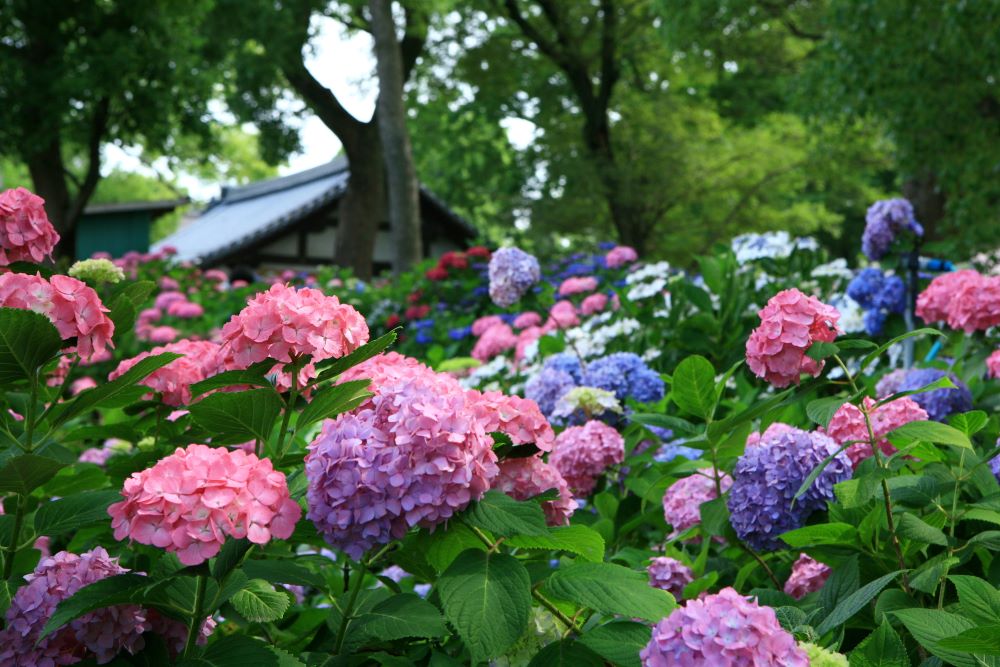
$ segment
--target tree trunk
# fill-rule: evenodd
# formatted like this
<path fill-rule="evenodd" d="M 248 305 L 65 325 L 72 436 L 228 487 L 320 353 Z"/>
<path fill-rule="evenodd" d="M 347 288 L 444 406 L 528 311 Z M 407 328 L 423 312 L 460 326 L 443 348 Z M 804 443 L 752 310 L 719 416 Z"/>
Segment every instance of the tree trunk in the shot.
<path fill-rule="evenodd" d="M 35 193 L 45 200 L 46 212 L 51 222 L 60 236 L 60 240 L 55 249 L 55 255 L 60 258 L 75 259 L 76 247 L 75 240 L 78 215 L 74 215 L 71 196 L 66 182 L 65 171 L 58 137 L 53 137 L 50 142 L 31 155 L 25 157 Z"/>
<path fill-rule="evenodd" d="M 392 0 L 370 0 L 369 5 L 380 89 L 376 111 L 388 186 L 389 216 L 395 248 L 393 268 L 396 274 L 409 270 L 423 259 L 423 253 L 419 204 L 419 189 L 412 152 L 412 147 L 406 124 L 406 112 L 403 92 L 404 80 L 404 68 L 400 46 L 396 36 L 396 27 L 392 12 Z"/>
<path fill-rule="evenodd" d="M 357 124 L 356 132 L 349 137 L 340 134 L 349 163 L 350 174 L 346 192 L 339 205 L 339 217 L 334 252 L 334 263 L 340 266 L 350 267 L 358 278 L 370 280 L 373 274 L 373 259 L 376 239 L 380 224 L 387 219 L 385 196 L 386 185 L 377 124 Z"/>
<path fill-rule="evenodd" d="M 925 230 L 925 239 L 931 240 L 937 237 L 940 223 L 945 218 L 946 195 L 938 185 L 936 174 L 928 172 L 917 176 L 911 177 L 904 182 L 902 186 L 903 195 L 913 204 L 917 220 L 922 224 Z"/>

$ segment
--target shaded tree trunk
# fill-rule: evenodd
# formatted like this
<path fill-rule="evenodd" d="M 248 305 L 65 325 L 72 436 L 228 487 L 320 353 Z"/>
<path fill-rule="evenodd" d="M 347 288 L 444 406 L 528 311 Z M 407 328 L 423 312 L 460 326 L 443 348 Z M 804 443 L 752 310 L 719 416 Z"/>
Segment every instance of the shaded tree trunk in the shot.
<path fill-rule="evenodd" d="M 406 124 L 406 115 L 403 91 L 404 81 L 404 68 L 401 50 L 396 35 L 396 28 L 392 13 L 392 0 L 370 0 L 369 4 L 380 88 L 379 100 L 376 112 L 387 179 L 389 217 L 392 229 L 395 255 L 393 265 L 394 272 L 399 273 L 408 270 L 421 261 L 423 253 L 419 204 L 419 189 L 412 152 L 412 147 Z"/>
<path fill-rule="evenodd" d="M 35 193 L 45 200 L 45 209 L 50 221 L 61 236 L 55 250 L 56 256 L 71 258 L 75 257 L 75 243 L 76 221 L 70 218 L 71 210 L 71 198 L 66 181 L 58 137 L 54 137 L 48 144 L 32 155 L 26 156 L 26 160 Z"/>
<path fill-rule="evenodd" d="M 914 206 L 916 218 L 925 227 L 925 239 L 936 239 L 941 222 L 945 217 L 947 197 L 943 190 L 939 186 L 936 175 L 931 172 L 908 178 L 902 185 L 902 193 Z"/>
<path fill-rule="evenodd" d="M 346 192 L 339 205 L 339 218 L 334 251 L 334 261 L 337 265 L 351 267 L 357 277 L 369 281 L 373 274 L 374 249 L 380 223 L 387 219 L 385 174 L 382 162 L 378 129 L 375 123 L 359 124 L 356 131 L 344 136 L 338 135 L 343 142 L 350 166 L 350 176 Z"/>

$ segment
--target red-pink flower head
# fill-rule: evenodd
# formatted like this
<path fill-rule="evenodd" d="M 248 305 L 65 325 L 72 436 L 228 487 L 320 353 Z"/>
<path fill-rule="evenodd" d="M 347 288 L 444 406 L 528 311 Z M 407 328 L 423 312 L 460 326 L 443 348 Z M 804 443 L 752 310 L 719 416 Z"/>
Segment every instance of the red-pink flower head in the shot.
<path fill-rule="evenodd" d="M 603 293 L 597 293 L 586 296 L 581 303 L 580 310 L 583 315 L 588 316 L 598 313 L 604 310 L 608 303 L 608 296 Z"/>
<path fill-rule="evenodd" d="M 517 396 L 506 395 L 498 391 L 490 391 L 483 393 L 469 389 L 468 393 L 478 419 L 487 433 L 501 432 L 510 437 L 513 444 L 517 445 L 533 443 L 542 452 L 551 451 L 555 438 L 552 428 L 535 401 Z"/>
<path fill-rule="evenodd" d="M 832 572 L 830 567 L 813 559 L 805 554 L 801 554 L 793 565 L 791 573 L 784 586 L 784 592 L 796 599 L 800 599 L 809 593 L 821 590 Z"/>
<path fill-rule="evenodd" d="M 122 375 L 144 358 L 166 352 L 171 352 L 184 355 L 148 375 L 141 383 L 160 393 L 164 404 L 175 406 L 188 405 L 192 399 L 190 386 L 224 370 L 222 354 L 219 344 L 207 341 L 181 340 L 122 361 L 116 369 L 109 374 L 109 380 L 113 380 Z"/>
<path fill-rule="evenodd" d="M 680 479 L 667 488 L 662 499 L 665 521 L 674 528 L 669 537 L 672 539 L 693 526 L 700 524 L 701 519 L 700 510 L 701 505 L 718 497 L 714 471 L 710 468 L 706 468 L 693 475 Z M 732 478 L 723 473 L 719 482 L 723 494 L 732 485 Z"/>
<path fill-rule="evenodd" d="M 517 330 L 540 326 L 542 323 L 542 318 L 537 312 L 531 311 L 527 311 L 518 315 L 514 320 L 512 324 L 513 328 Z"/>
<path fill-rule="evenodd" d="M 50 256 L 60 237 L 47 217 L 44 207 L 44 200 L 21 186 L 0 193 L 0 267 L 19 261 L 38 263 Z"/>
<path fill-rule="evenodd" d="M 486 330 L 478 339 L 471 352 L 471 356 L 481 362 L 485 362 L 506 351 L 516 347 L 518 339 L 509 325 L 502 323 L 493 326 Z"/>
<path fill-rule="evenodd" d="M 986 362 L 989 377 L 996 379 L 1000 379 L 1000 348 L 991 353 Z"/>
<path fill-rule="evenodd" d="M 625 265 L 637 261 L 638 257 L 637 253 L 632 247 L 626 246 L 616 246 L 607 253 L 605 257 L 605 262 L 608 267 L 614 269 Z"/>
<path fill-rule="evenodd" d="M 753 373 L 779 388 L 798 383 L 801 373 L 818 375 L 824 364 L 806 356 L 806 352 L 815 342 L 832 342 L 840 332 L 837 325 L 840 315 L 836 309 L 794 288 L 777 293 L 759 313 L 761 323 L 751 334 L 746 345 L 747 363 Z"/>
<path fill-rule="evenodd" d="M 589 495 L 595 486 L 599 477 L 604 474 L 609 467 L 619 464 L 624 460 L 624 439 L 615 429 L 600 421 L 592 420 L 581 426 L 569 427 L 556 437 L 554 448 L 548 461 L 560 472 L 576 495 L 582 497 Z"/>
<path fill-rule="evenodd" d="M 188 301 L 175 301 L 168 306 L 167 313 L 170 316 L 182 319 L 191 319 L 201 317 L 204 313 L 204 309 L 200 304 Z"/>
<path fill-rule="evenodd" d="M 156 298 L 154 302 L 154 307 L 162 311 L 167 310 L 173 303 L 187 302 L 187 297 L 184 293 L 174 290 L 162 291 Z"/>
<path fill-rule="evenodd" d="M 162 326 L 150 327 L 142 332 L 137 326 L 137 334 L 141 338 L 153 343 L 163 344 L 172 342 L 176 340 L 180 334 L 179 330 L 171 326 Z"/>
<path fill-rule="evenodd" d="M 576 326 L 580 323 L 575 307 L 570 301 L 562 300 L 555 303 L 550 310 L 548 324 L 560 329 L 563 329 Z"/>
<path fill-rule="evenodd" d="M 482 336 L 486 331 L 495 326 L 504 325 L 504 320 L 497 315 L 488 315 L 479 318 L 472 323 L 471 331 L 474 336 Z"/>
<path fill-rule="evenodd" d="M 282 284 L 275 284 L 267 291 L 256 294 L 241 312 L 231 318 L 222 330 L 223 344 L 232 349 L 234 360 L 238 367 L 245 367 L 268 358 L 281 362 L 290 362 L 293 356 L 311 355 L 312 362 L 345 356 L 368 341 L 369 331 L 365 320 L 352 306 L 340 303 L 337 297 L 324 295 L 321 291 L 309 288 L 297 290 Z"/>
<path fill-rule="evenodd" d="M 904 424 L 914 421 L 924 421 L 929 419 L 928 413 L 908 396 L 896 399 L 876 408 L 876 400 L 866 396 L 863 400 L 864 409 L 869 413 L 873 434 L 880 449 L 884 454 L 892 454 L 897 449 L 884 437 L 890 432 Z M 855 469 L 865 459 L 873 455 L 868 429 L 861 409 L 852 404 L 845 403 L 833 415 L 825 431 L 837 444 L 842 445 L 853 442 L 846 451 Z"/>
<path fill-rule="evenodd" d="M 984 331 L 995 326 L 1000 326 L 1000 276 L 980 276 L 979 280 L 966 282 L 953 294 L 947 321 L 949 327 L 970 334 L 976 331 Z"/>
<path fill-rule="evenodd" d="M 558 296 L 568 296 L 572 295 L 593 292 L 597 287 L 598 283 L 597 278 L 590 276 L 584 277 L 571 277 L 564 280 L 559 287 L 558 292 Z"/>
<path fill-rule="evenodd" d="M 174 452 L 146 470 L 136 473 L 126 480 L 122 492 L 124 500 L 109 507 L 115 539 L 122 540 L 126 538 L 175 552 L 184 565 L 196 565 L 216 555 L 228 536 L 238 539 L 245 537 L 255 544 L 265 544 L 273 537 L 284 539 L 290 537 L 301 514 L 300 506 L 290 499 L 284 474 L 273 469 L 271 462 L 240 450 L 233 451 L 194 444 Z"/>
<path fill-rule="evenodd" d="M 537 496 L 551 489 L 555 489 L 559 495 L 557 499 L 541 503 L 549 526 L 567 525 L 577 505 L 566 481 L 555 467 L 545 462 L 538 456 L 525 457 L 504 459 L 499 465 L 499 473 L 493 482 L 493 487 L 518 500 L 527 500 Z"/>
<path fill-rule="evenodd" d="M 915 314 L 928 323 L 943 322 L 947 320 L 952 303 L 958 293 L 965 285 L 978 283 L 982 276 L 976 271 L 969 268 L 957 271 L 945 273 L 935 277 L 920 295 L 918 295 Z"/>
<path fill-rule="evenodd" d="M 106 314 L 107 310 L 95 291 L 79 280 L 63 275 L 53 275 L 50 282 L 38 275 L 7 273 L 0 275 L 0 306 L 30 310 L 44 315 L 54 324 L 63 340 L 76 339 L 76 351 L 84 362 L 103 352 L 107 346 L 113 346 L 111 339 L 114 333 L 114 324 Z"/>

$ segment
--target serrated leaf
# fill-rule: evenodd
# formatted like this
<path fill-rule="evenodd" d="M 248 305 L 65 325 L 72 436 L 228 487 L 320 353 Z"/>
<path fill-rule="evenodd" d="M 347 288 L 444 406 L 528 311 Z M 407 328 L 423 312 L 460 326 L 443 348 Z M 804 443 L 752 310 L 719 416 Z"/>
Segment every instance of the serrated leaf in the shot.
<path fill-rule="evenodd" d="M 667 428 L 677 434 L 684 435 L 690 435 L 695 434 L 698 430 L 696 426 L 687 420 L 677 417 L 668 415 L 652 413 L 636 413 L 629 416 L 629 421 L 660 428 Z"/>
<path fill-rule="evenodd" d="M 564 551 L 576 554 L 585 560 L 593 562 L 602 562 L 604 558 L 605 542 L 601 535 L 592 529 L 582 525 L 571 525 L 551 528 L 548 535 L 540 536 L 531 536 L 521 535 L 508 538 L 505 543 L 512 547 L 530 549 L 540 549 Z"/>
<path fill-rule="evenodd" d="M 52 479 L 59 470 L 66 466 L 66 464 L 51 458 L 30 454 L 23 454 L 5 461 L 0 469 L 0 493 L 14 493 L 25 495 Z"/>
<path fill-rule="evenodd" d="M 27 380 L 35 376 L 39 369 L 58 354 L 63 344 L 60 334 L 48 318 L 38 313 L 28 310 L 3 307 L 0 311 L 0 383 L 7 384 Z"/>
<path fill-rule="evenodd" d="M 945 650 L 951 650 L 982 655 L 1000 656 L 1000 623 L 968 628 L 956 635 L 942 638 L 936 643 Z"/>
<path fill-rule="evenodd" d="M 290 605 L 290 599 L 286 594 L 276 591 L 271 584 L 261 579 L 251 579 L 245 583 L 242 589 L 237 592 L 230 598 L 229 602 L 243 617 L 252 622 L 266 622 L 275 621 L 282 618 Z"/>
<path fill-rule="evenodd" d="M 283 406 L 281 399 L 272 389 L 253 389 L 248 391 L 212 394 L 199 402 L 191 405 L 189 409 L 195 422 L 212 433 L 213 442 L 219 444 L 230 444 L 253 440 L 267 441 Z"/>
<path fill-rule="evenodd" d="M 195 398 L 209 391 L 229 387 L 238 386 L 272 387 L 271 382 L 266 378 L 267 374 L 275 365 L 274 360 L 266 360 L 252 365 L 246 369 L 225 371 L 191 385 L 191 395 Z"/>
<path fill-rule="evenodd" d="M 78 529 L 96 523 L 109 521 L 107 509 L 112 503 L 122 500 L 120 493 L 113 490 L 98 490 L 81 492 L 65 498 L 44 503 L 37 510 L 34 517 L 34 528 L 36 533 L 40 535 L 56 536 L 64 532 Z"/>
<path fill-rule="evenodd" d="M 806 406 L 806 413 L 810 420 L 823 427 L 827 427 L 834 414 L 849 400 L 849 397 L 842 397 L 836 396 L 816 399 L 809 402 Z"/>
<path fill-rule="evenodd" d="M 914 609 L 897 610 L 891 613 L 898 618 L 918 642 L 931 653 L 945 662 L 958 667 L 982 667 L 982 663 L 978 662 L 971 654 L 963 650 L 956 650 L 940 644 L 941 640 L 957 635 L 974 627 L 973 622 L 959 615 L 935 609 Z"/>
<path fill-rule="evenodd" d="M 363 614 L 352 624 L 352 631 L 358 631 L 371 638 L 381 641 L 393 641 L 399 639 L 414 637 L 421 638 L 442 638 L 448 634 L 444 619 L 438 609 L 432 604 L 411 593 L 403 593 L 389 598 L 375 605 L 370 611 Z"/>
<path fill-rule="evenodd" d="M 977 577 L 965 575 L 952 575 L 948 577 L 957 589 L 962 615 L 980 624 L 1000 625 L 1000 592 L 990 583 Z"/>
<path fill-rule="evenodd" d="M 895 571 L 872 581 L 858 589 L 840 601 L 830 614 L 824 619 L 815 630 L 820 636 L 837 627 L 851 618 L 874 598 L 884 588 L 899 575 L 902 571 Z"/>
<path fill-rule="evenodd" d="M 321 588 L 324 584 L 323 578 L 319 575 L 308 569 L 289 560 L 249 560 L 243 563 L 242 569 L 247 576 L 253 579 L 262 579 L 268 582 Z"/>
<path fill-rule="evenodd" d="M 282 667 L 278 654 L 261 641 L 243 634 L 232 634 L 212 642 L 200 657 L 184 659 L 177 663 L 175 667 Z"/>
<path fill-rule="evenodd" d="M 400 328 L 396 328 L 380 337 L 365 344 L 349 354 L 341 358 L 324 360 L 315 364 L 317 370 L 321 371 L 318 376 L 317 383 L 339 375 L 348 369 L 376 356 L 381 353 L 395 342 Z"/>
<path fill-rule="evenodd" d="M 674 371 L 671 387 L 671 398 L 684 411 L 707 420 L 714 414 L 716 402 L 715 387 L 715 370 L 711 363 L 706 358 L 699 355 L 694 355 L 686 358 L 680 362 Z"/>
<path fill-rule="evenodd" d="M 367 390 L 370 380 L 363 379 L 350 381 L 324 388 L 314 394 L 304 409 L 300 412 L 296 425 L 296 429 L 302 429 L 309 425 L 327 418 L 331 418 L 357 407 L 373 394 Z"/>
<path fill-rule="evenodd" d="M 910 667 L 910 661 L 904 645 L 896 632 L 887 621 L 883 620 L 879 627 L 860 643 L 850 654 L 850 667 Z"/>
<path fill-rule="evenodd" d="M 519 561 L 505 554 L 468 550 L 461 554 L 441 576 L 437 583 L 437 590 L 447 619 L 456 630 L 470 652 L 474 663 L 501 655 L 520 638 L 527 626 L 531 605 L 531 581 L 528 572 Z"/>
<path fill-rule="evenodd" d="M 418 544 L 423 547 L 423 554 L 428 564 L 438 572 L 446 570 L 460 554 L 469 549 L 486 550 L 486 546 L 472 531 L 469 527 L 461 523 L 453 523 L 445 530 L 436 531 L 432 534 L 420 533 Z"/>
<path fill-rule="evenodd" d="M 836 343 L 822 341 L 818 341 L 811 345 L 805 353 L 808 357 L 817 361 L 821 361 L 838 353 L 840 349 Z"/>
<path fill-rule="evenodd" d="M 622 566 L 606 563 L 578 563 L 556 570 L 546 581 L 545 588 L 553 597 L 578 603 L 583 606 L 605 613 L 658 621 L 668 615 L 676 605 L 674 597 L 669 593 L 649 586 L 646 575 Z"/>
<path fill-rule="evenodd" d="M 834 523 L 810 525 L 784 533 L 780 537 L 785 543 L 794 548 L 823 545 L 851 545 L 856 544 L 858 539 L 857 530 L 853 525 L 835 522 Z"/>
<path fill-rule="evenodd" d="M 650 640 L 650 629 L 643 624 L 631 621 L 615 621 L 592 629 L 584 633 L 580 638 L 580 642 L 605 659 L 620 667 L 640 667 L 641 663 L 639 653 Z"/>
<path fill-rule="evenodd" d="M 972 445 L 967 435 L 955 428 L 935 421 L 913 421 L 905 424 L 886 434 L 890 438 L 904 438 L 914 440 L 921 440 L 939 444 L 943 444 L 972 450 Z"/>
<path fill-rule="evenodd" d="M 939 529 L 928 524 L 915 514 L 905 513 L 900 516 L 898 527 L 898 532 L 901 537 L 921 543 L 926 544 L 933 544 L 941 546 L 948 546 L 948 539 L 944 532 Z"/>
<path fill-rule="evenodd" d="M 473 503 L 462 516 L 469 524 L 501 536 L 527 535 L 532 536 L 544 536 L 548 534 L 543 511 L 537 503 L 530 501 L 518 501 L 497 490 L 490 490 L 478 501 Z"/>
<path fill-rule="evenodd" d="M 978 410 L 952 415 L 949 419 L 949 424 L 969 436 L 973 435 L 984 428 L 988 422 L 988 416 L 984 411 Z"/>

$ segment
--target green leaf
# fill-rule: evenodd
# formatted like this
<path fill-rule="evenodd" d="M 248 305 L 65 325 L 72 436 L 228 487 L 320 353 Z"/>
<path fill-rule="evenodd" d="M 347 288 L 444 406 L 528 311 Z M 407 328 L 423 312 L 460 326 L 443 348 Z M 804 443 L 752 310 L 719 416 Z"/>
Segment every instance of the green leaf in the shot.
<path fill-rule="evenodd" d="M 893 580 L 902 572 L 895 571 L 872 581 L 855 591 L 839 602 L 832 612 L 824 619 L 816 629 L 818 635 L 823 635 L 851 618 L 867 604 Z"/>
<path fill-rule="evenodd" d="M 864 358 L 860 366 L 860 372 L 863 372 L 868 365 L 895 344 L 909 338 L 924 335 L 932 335 L 942 337 L 947 337 L 941 332 L 932 328 L 921 328 L 904 333 L 879 346 L 879 347 Z"/>
<path fill-rule="evenodd" d="M 620 667 L 640 667 L 641 663 L 639 653 L 650 640 L 650 631 L 647 626 L 633 621 L 615 621 L 592 629 L 582 635 L 580 642 L 607 660 Z"/>
<path fill-rule="evenodd" d="M 707 420 L 714 414 L 716 404 L 715 385 L 715 369 L 707 359 L 699 355 L 693 355 L 680 362 L 674 371 L 671 392 L 672 400 L 684 411 Z"/>
<path fill-rule="evenodd" d="M 945 662 L 958 667 L 981 667 L 981 663 L 965 650 L 956 650 L 940 643 L 943 639 L 954 636 L 974 627 L 973 622 L 959 615 L 940 610 L 915 608 L 898 610 L 892 612 L 906 627 L 916 640 L 931 653 Z"/>
<path fill-rule="evenodd" d="M 32 454 L 24 454 L 8 459 L 0 468 L 0 493 L 14 493 L 25 495 L 49 481 L 61 469 L 67 465 L 52 458 L 43 457 Z"/>
<path fill-rule="evenodd" d="M 446 570 L 460 554 L 469 549 L 486 550 L 486 546 L 472 531 L 469 527 L 462 523 L 454 522 L 445 530 L 438 530 L 431 534 L 422 531 L 418 538 L 417 544 L 423 547 L 423 553 L 428 564 L 438 572 Z"/>
<path fill-rule="evenodd" d="M 267 360 L 251 365 L 248 369 L 224 371 L 190 386 L 192 397 L 197 397 L 212 390 L 235 386 L 273 387 L 272 383 L 266 378 L 267 374 L 275 365 L 274 360 Z"/>
<path fill-rule="evenodd" d="M 858 559 L 857 555 L 852 555 L 838 567 L 834 568 L 824 587 L 820 590 L 820 604 L 827 614 L 831 614 L 838 604 L 859 589 L 860 579 Z"/>
<path fill-rule="evenodd" d="M 994 551 L 1000 550 L 1000 531 L 984 531 L 979 533 L 978 533 L 968 540 L 967 545 L 979 545 Z"/>
<path fill-rule="evenodd" d="M 222 580 L 231 572 L 238 567 L 247 553 L 253 545 L 245 537 L 240 539 L 228 539 L 223 545 L 218 555 L 213 559 L 211 571 L 213 577 L 217 580 Z M 249 577 L 256 578 L 266 578 L 248 574 Z"/>
<path fill-rule="evenodd" d="M 833 523 L 811 525 L 784 533 L 780 537 L 785 543 L 794 548 L 823 545 L 855 545 L 858 539 L 857 530 L 853 525 L 835 522 Z"/>
<path fill-rule="evenodd" d="M 646 575 L 622 566 L 606 563 L 577 563 L 557 570 L 546 580 L 545 588 L 555 598 L 571 601 L 600 612 L 657 621 L 665 617 L 676 605 L 674 598 L 670 593 L 649 586 Z"/>
<path fill-rule="evenodd" d="M 213 394 L 189 407 L 192 416 L 197 424 L 212 433 L 213 442 L 219 444 L 230 444 L 253 440 L 267 441 L 283 406 L 281 399 L 272 389 L 253 389 L 248 391 Z"/>
<path fill-rule="evenodd" d="M 970 520 L 981 521 L 991 523 L 996 525 L 1000 525 L 1000 512 L 993 510 L 978 508 L 973 508 L 966 511 L 961 517 L 961 521 Z"/>
<path fill-rule="evenodd" d="M 446 617 L 469 649 L 473 662 L 479 662 L 501 655 L 519 639 L 527 626 L 531 605 L 531 581 L 527 570 L 518 560 L 506 554 L 467 550 L 461 554 L 439 578 L 437 588 Z"/>
<path fill-rule="evenodd" d="M 629 420 L 645 425 L 670 429 L 676 433 L 684 435 L 691 435 L 696 433 L 698 429 L 695 425 L 688 421 L 678 417 L 653 413 L 636 413 L 630 416 Z"/>
<path fill-rule="evenodd" d="M 397 328 L 363 345 L 351 353 L 341 358 L 324 360 L 315 364 L 317 370 L 321 371 L 318 376 L 316 382 L 320 382 L 339 375 L 348 369 L 361 363 L 381 353 L 394 343 L 401 328 Z"/>
<path fill-rule="evenodd" d="M 970 437 L 985 427 L 988 422 L 988 416 L 984 411 L 977 410 L 953 415 L 948 419 L 951 426 L 961 431 L 965 434 Z"/>
<path fill-rule="evenodd" d="M 898 531 L 900 536 L 920 543 L 944 546 L 948 546 L 948 539 L 944 532 L 926 523 L 919 517 L 914 514 L 909 513 L 905 513 L 901 515 L 899 522 Z"/>
<path fill-rule="evenodd" d="M 81 492 L 65 498 L 44 503 L 37 510 L 34 517 L 34 529 L 37 534 L 42 535 L 54 536 L 93 524 L 106 522 L 110 520 L 107 509 L 112 503 L 121 500 L 120 492 L 112 490 L 98 490 Z"/>
<path fill-rule="evenodd" d="M 817 361 L 821 361 L 838 353 L 840 349 L 837 344 L 830 342 L 818 341 L 810 346 L 806 352 L 806 356 Z"/>
<path fill-rule="evenodd" d="M 331 418 L 357 407 L 373 394 L 366 390 L 371 380 L 363 379 L 350 381 L 324 388 L 314 394 L 304 409 L 300 412 L 296 425 L 296 429 L 302 429 L 309 425 L 327 418 Z"/>
<path fill-rule="evenodd" d="M 883 620 L 879 627 L 860 643 L 850 655 L 850 667 L 910 667 L 911 664 L 903 642 L 887 620 Z"/>
<path fill-rule="evenodd" d="M 243 617 L 252 622 L 268 622 L 278 620 L 282 618 L 290 605 L 289 596 L 274 589 L 272 585 L 261 579 L 251 579 L 244 584 L 243 588 L 234 594 L 230 599 L 230 603 Z"/>
<path fill-rule="evenodd" d="M 704 535 L 713 537 L 718 536 L 722 536 L 730 524 L 730 515 L 725 497 L 718 497 L 709 501 L 702 503 L 699 508 L 701 520 L 701 529 Z"/>
<path fill-rule="evenodd" d="M 746 409 L 738 413 L 731 415 L 720 421 L 709 423 L 707 430 L 707 434 L 710 440 L 716 440 L 722 435 L 730 432 L 743 423 L 753 420 L 773 409 L 780 407 L 794 397 L 791 389 L 787 389 L 762 401 L 755 401 Z"/>
<path fill-rule="evenodd" d="M 405 593 L 390 597 L 374 606 L 370 611 L 363 614 L 352 624 L 352 631 L 359 631 L 368 637 L 382 641 L 392 641 L 409 637 L 430 638 L 442 638 L 449 634 L 444 620 L 438 609 L 432 604 L 411 593 Z"/>
<path fill-rule="evenodd" d="M 543 511 L 538 504 L 530 501 L 518 501 L 497 490 L 490 490 L 478 501 L 473 503 L 463 516 L 464 520 L 476 527 L 487 530 L 496 535 L 509 536 L 521 535 L 536 536 L 544 536 L 548 534 Z"/>
<path fill-rule="evenodd" d="M 890 438 L 894 436 L 914 440 L 920 440 L 949 445 L 972 450 L 972 445 L 967 435 L 955 428 L 935 421 L 914 421 L 903 425 L 895 429 L 888 434 Z"/>
<path fill-rule="evenodd" d="M 28 310 L 3 307 L 0 311 L 0 383 L 7 384 L 30 379 L 35 376 L 39 369 L 59 353 L 63 343 L 59 332 L 47 317 L 38 313 Z"/>
<path fill-rule="evenodd" d="M 980 624 L 1000 624 L 1000 592 L 992 585 L 986 581 L 977 577 L 965 575 L 951 575 L 949 578 L 955 586 L 958 593 L 962 615 Z"/>
<path fill-rule="evenodd" d="M 536 654 L 528 664 L 528 667 L 603 667 L 604 661 L 596 654 L 583 644 L 570 639 L 563 639 L 549 644 Z"/>
<path fill-rule="evenodd" d="M 571 525 L 560 527 L 551 528 L 548 535 L 540 536 L 531 536 L 521 535 L 508 538 L 504 544 L 512 547 L 530 549 L 540 549 L 565 551 L 576 554 L 585 560 L 593 562 L 602 562 L 604 558 L 605 546 L 605 541 L 597 532 L 583 525 Z"/>
<path fill-rule="evenodd" d="M 937 643 L 943 649 L 950 649 L 966 653 L 972 653 L 984 655 L 1000 656 L 1000 623 L 969 628 L 956 635 L 940 639 Z"/>
<path fill-rule="evenodd" d="M 39 639 L 43 638 L 69 622 L 91 611 L 107 607 L 137 602 L 141 600 L 146 589 L 153 583 L 149 577 L 128 573 L 109 577 L 84 586 L 71 596 L 61 601 L 43 629 Z"/>
<path fill-rule="evenodd" d="M 262 579 L 268 582 L 321 588 L 324 584 L 323 578 L 319 575 L 308 569 L 289 560 L 249 560 L 243 563 L 242 569 L 247 576 L 253 579 Z"/>
<path fill-rule="evenodd" d="M 177 663 L 175 667 L 282 667 L 278 654 L 273 651 L 261 641 L 243 634 L 232 634 L 212 642 L 200 657 L 184 659 Z"/>
<path fill-rule="evenodd" d="M 806 406 L 806 413 L 810 420 L 819 425 L 825 428 L 829 423 L 833 416 L 850 398 L 841 396 L 816 399 L 809 402 Z"/>

